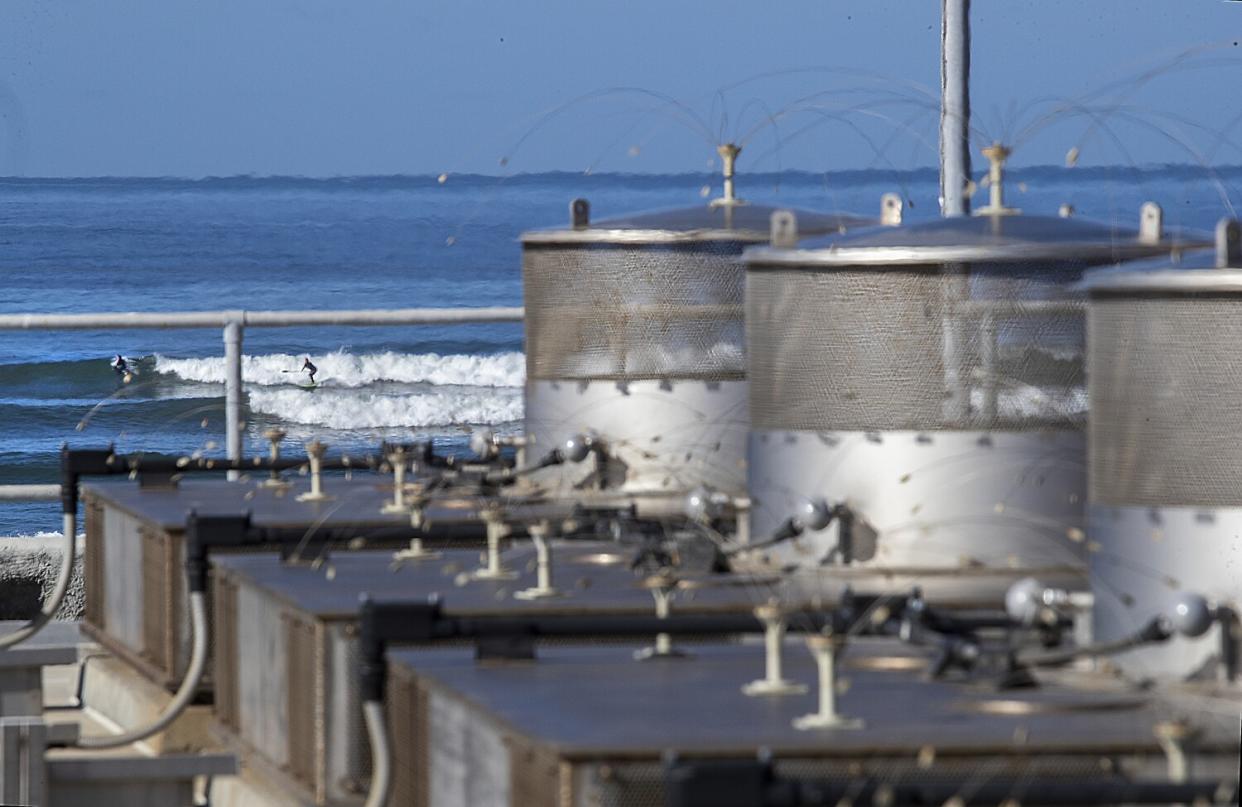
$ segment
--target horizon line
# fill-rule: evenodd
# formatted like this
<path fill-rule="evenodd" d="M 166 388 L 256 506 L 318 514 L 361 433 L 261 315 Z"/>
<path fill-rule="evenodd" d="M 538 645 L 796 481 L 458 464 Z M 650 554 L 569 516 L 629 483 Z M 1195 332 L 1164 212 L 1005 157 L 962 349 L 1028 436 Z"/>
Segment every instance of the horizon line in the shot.
<path fill-rule="evenodd" d="M 509 174 L 492 174 L 472 172 L 308 175 L 247 173 L 191 176 L 163 175 L 0 176 L 0 184 L 69 183 L 80 182 L 157 182 L 202 183 L 238 181 L 277 181 L 318 183 L 404 180 L 446 184 L 452 181 L 493 181 L 500 182 L 572 177 L 581 180 L 637 180 L 720 179 L 719 171 L 642 172 L 610 171 L 597 172 L 555 169 L 544 171 L 526 171 Z M 1242 173 L 1242 164 L 1203 166 L 1192 163 L 1147 163 L 1142 165 L 1126 164 L 1068 166 L 1053 164 L 1040 164 L 1006 168 L 1007 176 L 1066 174 L 1093 176 L 1122 173 L 1140 175 L 1201 173 L 1206 176 Z M 748 179 L 821 179 L 827 177 L 851 179 L 882 178 L 898 176 L 910 178 L 939 177 L 939 168 L 933 165 L 911 168 L 877 168 L 816 170 L 791 168 L 774 171 L 738 172 L 738 179 L 744 183 Z"/>

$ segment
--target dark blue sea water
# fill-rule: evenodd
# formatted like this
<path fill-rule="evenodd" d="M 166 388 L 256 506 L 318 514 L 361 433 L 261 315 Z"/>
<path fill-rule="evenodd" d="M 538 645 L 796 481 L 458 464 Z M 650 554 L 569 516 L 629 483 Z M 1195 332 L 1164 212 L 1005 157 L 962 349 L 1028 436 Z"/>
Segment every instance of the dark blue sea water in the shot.
<path fill-rule="evenodd" d="M 522 297 L 518 234 L 528 228 L 561 224 L 575 195 L 591 198 L 595 217 L 700 203 L 720 190 L 709 175 L 641 176 L 550 174 L 501 179 L 481 177 L 393 177 L 327 179 L 244 178 L 200 180 L 0 180 L 0 313 L 520 305 Z M 468 424 L 493 423 L 515 428 L 522 415 L 522 330 L 515 324 L 447 327 L 250 329 L 246 332 L 247 452 L 263 451 L 262 430 L 282 423 L 295 451 L 311 436 L 350 450 L 371 446 L 384 437 L 430 436 L 449 446 L 460 446 Z M 82 446 L 115 443 L 120 449 L 223 454 L 223 369 L 221 332 L 213 329 L 110 332 L 0 332 L 0 483 L 54 481 L 58 447 L 65 441 Z M 1033 212 L 1053 213 L 1062 202 L 1073 203 L 1081 216 L 1136 224 L 1139 205 L 1148 198 L 1164 204 L 1167 223 L 1209 228 L 1225 209 L 1220 190 L 1197 169 L 1176 167 L 1147 171 L 1032 169 L 1011 177 L 1010 202 Z M 745 198 L 799 207 L 876 213 L 882 192 L 905 194 L 908 221 L 936 215 L 935 172 L 792 174 L 742 177 L 738 187 Z M 56 530 L 60 520 L 51 504 L 0 504 L 0 536 Z M 304 355 L 319 365 L 322 386 L 311 393 L 294 384 Z M 121 384 L 107 362 L 117 352 L 136 360 L 137 378 Z M 1242 178 L 1237 170 L 1224 173 L 1226 185 Z"/>

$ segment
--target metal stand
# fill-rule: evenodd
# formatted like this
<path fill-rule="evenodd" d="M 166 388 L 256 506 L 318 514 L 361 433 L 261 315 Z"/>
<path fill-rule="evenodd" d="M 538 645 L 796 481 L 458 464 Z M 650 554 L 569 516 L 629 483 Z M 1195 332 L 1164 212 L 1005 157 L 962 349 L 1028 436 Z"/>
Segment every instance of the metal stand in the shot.
<path fill-rule="evenodd" d="M 427 550 L 424 546 L 421 538 L 414 538 L 410 542 L 409 546 L 405 549 L 395 552 L 393 558 L 396 563 L 425 561 L 438 559 L 442 557 L 442 552 Z"/>
<path fill-rule="evenodd" d="M 387 514 L 405 513 L 408 509 L 404 500 L 405 460 L 405 449 L 398 446 L 388 454 L 387 459 L 392 467 L 394 480 L 393 491 L 393 501 L 383 506 L 380 511 Z"/>
<path fill-rule="evenodd" d="M 1159 743 L 1166 756 L 1169 782 L 1183 784 L 1189 781 L 1190 773 L 1190 756 L 1187 752 L 1197 733 L 1190 725 L 1183 721 L 1175 720 L 1157 723 L 1154 727 L 1154 732 Z"/>
<path fill-rule="evenodd" d="M 280 443 L 286 436 L 286 432 L 278 428 L 269 428 L 264 432 L 264 436 L 270 443 L 270 458 L 274 466 L 278 462 L 280 455 Z M 269 478 L 260 485 L 265 488 L 285 490 L 291 486 L 282 479 L 279 471 L 273 466 Z"/>
<path fill-rule="evenodd" d="M 519 577 L 517 573 L 504 567 L 500 555 L 500 541 L 511 533 L 511 528 L 501 520 L 498 513 L 488 513 L 484 515 L 487 531 L 487 553 L 485 566 L 478 569 L 468 575 L 468 579 L 479 580 L 510 580 Z"/>
<path fill-rule="evenodd" d="M 757 618 L 765 624 L 765 677 L 742 686 L 742 692 L 749 696 L 802 694 L 808 691 L 808 687 L 783 678 L 782 671 L 782 659 L 783 641 L 785 634 L 785 614 L 778 601 L 772 600 L 768 604 L 757 607 L 754 612 Z"/>
<path fill-rule="evenodd" d="M 307 453 L 309 460 L 311 480 L 311 490 L 298 496 L 296 500 L 307 502 L 317 502 L 330 500 L 334 497 L 324 493 L 322 489 L 321 468 L 322 460 L 326 452 L 327 445 L 315 440 L 306 446 Z"/>
<path fill-rule="evenodd" d="M 843 642 L 832 634 L 813 634 L 806 639 L 807 644 L 815 658 L 819 675 L 819 711 L 795 719 L 792 724 L 795 729 L 802 730 L 825 729 L 855 729 L 864 727 L 863 720 L 841 716 L 837 713 L 835 699 L 835 653 Z"/>
<path fill-rule="evenodd" d="M 735 513 L 736 523 L 735 543 L 739 546 L 747 546 L 751 543 L 750 529 L 751 501 L 749 497 L 743 496 L 732 499 Z"/>
<path fill-rule="evenodd" d="M 416 562 L 439 559 L 443 556 L 441 552 L 428 550 L 424 547 L 422 538 L 413 538 L 406 549 L 395 552 L 393 558 L 393 569 L 397 568 L 404 562 Z M 423 508 L 427 498 L 416 493 L 415 498 L 411 503 L 410 518 L 411 526 L 416 529 L 422 528 L 424 522 L 423 515 Z"/>
<path fill-rule="evenodd" d="M 537 558 L 537 582 L 535 586 L 514 593 L 515 598 L 525 600 L 532 600 L 567 596 L 552 586 L 550 549 L 547 542 L 550 532 L 550 526 L 546 521 L 529 527 L 529 532 L 536 548 Z"/>
<path fill-rule="evenodd" d="M 670 574 L 662 574 L 647 581 L 655 601 L 655 611 L 657 618 L 664 619 L 669 616 L 672 600 L 676 590 L 677 578 Z M 634 658 L 639 661 L 666 658 L 683 658 L 689 656 L 686 652 L 674 647 L 668 633 L 658 633 L 654 645 L 635 652 Z"/>

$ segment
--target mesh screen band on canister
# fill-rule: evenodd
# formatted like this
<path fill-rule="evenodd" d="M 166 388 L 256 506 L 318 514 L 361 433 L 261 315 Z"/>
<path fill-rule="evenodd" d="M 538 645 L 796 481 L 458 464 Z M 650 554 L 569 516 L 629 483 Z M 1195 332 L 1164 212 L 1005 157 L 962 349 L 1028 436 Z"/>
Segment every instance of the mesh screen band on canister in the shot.
<path fill-rule="evenodd" d="M 1093 297 L 1089 310 L 1089 387 L 1092 409 L 1089 440 L 1089 493 L 1095 503 L 1131 506 L 1242 506 L 1242 442 L 1237 437 L 1242 421 L 1242 298 L 1236 295 L 1202 296 L 1153 295 Z"/>
<path fill-rule="evenodd" d="M 780 269 L 765 267 L 749 272 L 746 291 L 752 426 L 757 429 L 825 432 L 840 431 L 1079 428 L 1085 423 L 1086 399 L 1083 372 L 1083 305 L 1069 287 L 1081 277 L 1081 266 L 973 265 L 949 267 L 939 265 Z"/>
<path fill-rule="evenodd" d="M 727 380 L 745 378 L 743 307 L 744 268 L 737 259 L 745 243 L 718 241 L 678 245 L 619 245 L 613 244 L 525 245 L 523 263 L 526 316 L 527 373 L 530 379 L 682 379 Z"/>

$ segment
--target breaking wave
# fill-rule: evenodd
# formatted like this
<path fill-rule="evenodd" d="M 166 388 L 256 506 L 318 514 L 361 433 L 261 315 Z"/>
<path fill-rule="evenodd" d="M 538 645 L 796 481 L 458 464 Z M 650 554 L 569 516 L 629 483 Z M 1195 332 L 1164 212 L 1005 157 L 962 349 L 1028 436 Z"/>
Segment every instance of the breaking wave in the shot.
<path fill-rule="evenodd" d="M 359 388 L 378 383 L 423 383 L 441 386 L 464 386 L 506 388 L 522 387 L 525 376 L 525 359 L 522 353 L 510 352 L 492 355 L 469 355 L 411 354 L 388 352 L 357 355 L 341 352 L 309 356 L 318 369 L 318 380 L 331 387 Z M 302 364 L 304 355 L 271 354 L 243 357 L 243 379 L 248 386 L 278 386 L 294 384 L 307 378 L 298 369 Z M 223 357 L 191 358 L 172 358 L 156 354 L 155 360 L 156 371 L 190 381 L 222 384 L 225 380 L 225 366 Z"/>
<path fill-rule="evenodd" d="M 291 389 L 266 390 L 258 389 L 249 393 L 250 410 L 278 418 L 285 423 L 320 426 L 335 430 L 376 429 L 399 427 L 418 428 L 440 426 L 512 423 L 523 418 L 523 397 L 518 389 L 470 390 L 439 390 L 410 394 L 386 394 L 333 391 L 329 389 L 310 391 Z"/>

